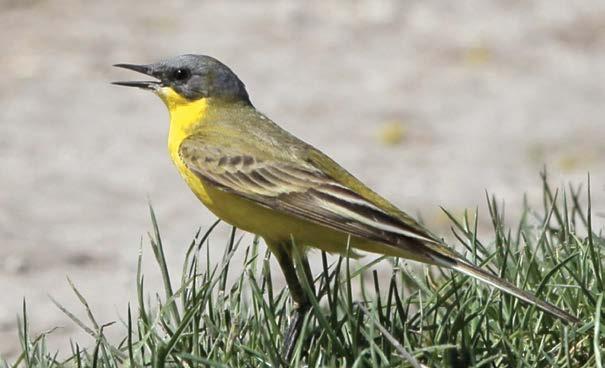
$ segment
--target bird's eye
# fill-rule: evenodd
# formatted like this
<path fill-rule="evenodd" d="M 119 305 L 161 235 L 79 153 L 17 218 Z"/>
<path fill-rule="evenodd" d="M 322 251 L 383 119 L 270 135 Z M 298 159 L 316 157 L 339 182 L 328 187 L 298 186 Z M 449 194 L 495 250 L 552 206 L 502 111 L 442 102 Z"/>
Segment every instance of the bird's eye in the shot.
<path fill-rule="evenodd" d="M 190 72 L 188 69 L 178 68 L 179 69 L 175 69 L 172 73 L 172 77 L 174 80 L 181 81 L 187 80 L 190 76 Z"/>

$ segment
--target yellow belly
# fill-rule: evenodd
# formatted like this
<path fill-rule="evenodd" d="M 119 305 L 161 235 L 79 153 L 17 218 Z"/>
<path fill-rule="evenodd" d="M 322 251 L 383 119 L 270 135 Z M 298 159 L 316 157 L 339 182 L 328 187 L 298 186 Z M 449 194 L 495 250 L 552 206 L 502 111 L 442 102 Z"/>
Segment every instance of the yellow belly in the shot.
<path fill-rule="evenodd" d="M 346 249 L 347 235 L 313 223 L 270 209 L 237 195 L 223 191 L 202 180 L 184 166 L 183 162 L 175 162 L 179 171 L 193 192 L 206 207 L 218 217 L 224 221 L 245 231 L 260 235 L 269 243 L 275 243 L 289 242 L 292 238 L 300 246 L 315 247 L 333 253 L 344 253 Z"/>
<path fill-rule="evenodd" d="M 204 181 L 189 170 L 178 157 L 175 161 L 176 166 L 190 188 L 203 204 L 220 219 L 238 228 L 258 235 L 265 239 L 269 246 L 277 246 L 284 243 L 290 243 L 292 239 L 296 245 L 305 249 L 310 247 L 320 249 L 329 253 L 347 254 L 347 243 L 350 242 L 351 249 L 396 256 L 401 256 L 426 262 L 426 260 L 417 258 L 416 252 L 408 252 L 385 244 L 354 237 L 349 238 L 348 234 L 268 208 L 240 196 L 223 191 Z"/>

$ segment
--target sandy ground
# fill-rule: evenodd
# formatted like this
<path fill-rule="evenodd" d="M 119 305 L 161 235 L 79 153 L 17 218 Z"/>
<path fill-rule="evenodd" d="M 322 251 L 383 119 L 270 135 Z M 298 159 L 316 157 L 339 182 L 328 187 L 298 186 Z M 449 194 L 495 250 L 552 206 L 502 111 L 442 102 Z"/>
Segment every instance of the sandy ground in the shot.
<path fill-rule="evenodd" d="M 155 96 L 109 85 L 108 81 L 129 78 L 133 75 L 110 66 L 118 62 L 146 63 L 180 53 L 203 53 L 215 56 L 231 66 L 245 82 L 256 106 L 283 126 L 323 150 L 403 209 L 422 214 L 427 223 L 446 232 L 447 223 L 437 207 L 441 205 L 458 212 L 479 206 L 485 223 L 484 190 L 498 194 L 513 217 L 526 193 L 535 202 L 540 191 L 538 171 L 546 163 L 555 184 L 585 181 L 587 171 L 591 171 L 595 209 L 604 213 L 605 157 L 605 1 L 593 0 L 571 3 L 565 0 L 517 1 L 336 1 L 220 2 L 185 1 L 132 4 L 121 2 L 6 0 L 0 2 L 1 45 L 0 64 L 0 299 L 0 355 L 10 359 L 18 350 L 16 319 L 23 297 L 27 300 L 33 333 L 62 325 L 50 338 L 51 349 L 63 347 L 81 334 L 48 299 L 50 294 L 80 316 L 84 316 L 65 279 L 67 275 L 78 285 L 103 323 L 125 316 L 128 301 L 134 299 L 135 260 L 140 240 L 150 228 L 147 204 L 151 198 L 159 218 L 169 257 L 175 273 L 194 230 L 210 224 L 213 217 L 197 202 L 176 173 L 166 153 L 167 112 Z M 389 146 L 379 137 L 387 125 L 401 132 L 401 143 Z M 229 229 L 224 225 L 214 237 L 217 255 L 222 254 L 222 237 Z M 156 272 L 148 272 L 149 291 L 159 286 Z"/>

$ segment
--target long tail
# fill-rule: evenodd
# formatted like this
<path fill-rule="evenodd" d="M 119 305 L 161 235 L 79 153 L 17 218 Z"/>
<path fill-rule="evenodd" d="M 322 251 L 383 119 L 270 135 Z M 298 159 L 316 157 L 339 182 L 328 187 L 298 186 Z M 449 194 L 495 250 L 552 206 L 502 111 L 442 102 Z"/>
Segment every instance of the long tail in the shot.
<path fill-rule="evenodd" d="M 448 266 L 462 273 L 477 279 L 493 286 L 519 299 L 537 307 L 555 316 L 568 323 L 576 324 L 581 322 L 579 319 L 563 310 L 551 304 L 539 299 L 534 295 L 528 292 L 518 288 L 507 281 L 496 276 L 471 264 L 461 260 L 456 260 Z"/>

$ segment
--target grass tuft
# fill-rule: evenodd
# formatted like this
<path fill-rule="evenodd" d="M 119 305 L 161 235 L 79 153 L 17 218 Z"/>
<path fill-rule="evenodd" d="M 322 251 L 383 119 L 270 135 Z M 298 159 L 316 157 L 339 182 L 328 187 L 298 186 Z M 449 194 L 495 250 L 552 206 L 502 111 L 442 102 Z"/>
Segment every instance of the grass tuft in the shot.
<path fill-rule="evenodd" d="M 119 367 L 207 366 L 212 367 L 273 367 L 286 365 L 315 367 L 370 366 L 401 367 L 441 366 L 446 367 L 602 367 L 602 351 L 605 347 L 603 306 L 604 292 L 604 238 L 593 230 L 590 193 L 584 206 L 581 188 L 570 188 L 561 192 L 553 191 L 543 173 L 543 206 L 533 210 L 526 203 L 516 229 L 506 229 L 503 205 L 492 196 L 487 195 L 489 214 L 494 232 L 493 240 L 480 239 L 477 233 L 477 211 L 460 219 L 447 212 L 454 235 L 470 260 L 556 304 L 579 317 L 583 322 L 576 326 L 568 326 L 536 309 L 461 275 L 442 271 L 418 273 L 411 272 L 400 260 L 386 257 L 359 266 L 345 258 L 332 259 L 323 253 L 321 259 L 322 272 L 312 276 L 313 284 L 301 278 L 314 308 L 305 317 L 303 331 L 290 362 L 283 362 L 279 353 L 292 305 L 286 289 L 274 289 L 269 253 L 261 250 L 258 237 L 245 246 L 234 228 L 219 263 L 209 258 L 209 238 L 218 221 L 211 225 L 206 232 L 198 231 L 187 250 L 180 280 L 175 285 L 169 276 L 157 219 L 150 207 L 153 229 L 149 240 L 163 280 L 163 290 L 153 299 L 147 297 L 141 270 L 142 252 L 138 257 L 136 306 L 126 306 L 127 320 L 123 322 L 124 338 L 115 344 L 103 336 L 104 325 L 98 323 L 83 295 L 70 280 L 70 285 L 86 311 L 88 322 L 78 319 L 57 302 L 52 300 L 76 324 L 96 340 L 91 347 L 84 349 L 82 343 L 74 343 L 69 357 L 58 362 L 56 353 L 48 352 L 44 332 L 34 339 L 29 332 L 25 300 L 18 328 L 22 351 L 13 364 L 3 363 L 7 367 Z M 390 277 L 380 279 L 374 268 L 380 260 L 390 268 Z M 232 257 L 237 251 L 244 252 L 243 264 L 234 264 Z M 232 283 L 227 277 L 230 270 L 242 270 Z"/>

